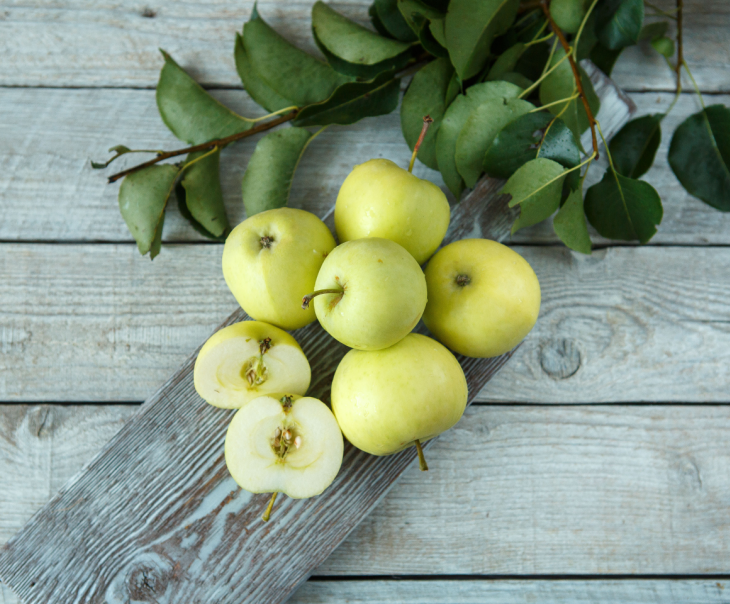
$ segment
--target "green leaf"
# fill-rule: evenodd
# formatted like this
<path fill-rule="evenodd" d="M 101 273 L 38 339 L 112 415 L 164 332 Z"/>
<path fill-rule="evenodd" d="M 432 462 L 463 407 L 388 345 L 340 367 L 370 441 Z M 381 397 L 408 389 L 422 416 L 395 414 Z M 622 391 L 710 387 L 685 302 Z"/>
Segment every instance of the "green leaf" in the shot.
<path fill-rule="evenodd" d="M 650 40 L 661 37 L 664 37 L 668 29 L 668 22 L 664 21 L 658 21 L 650 23 L 644 25 L 641 30 L 639 36 L 639 40 Z"/>
<path fill-rule="evenodd" d="M 161 250 L 163 229 L 165 217 L 164 212 L 161 217 L 158 225 L 155 232 L 154 238 L 150 247 L 150 260 L 152 260 L 159 254 Z"/>
<path fill-rule="evenodd" d="M 573 73 L 567 58 L 541 83 L 539 92 L 540 102 L 544 105 L 570 97 L 577 92 L 577 88 Z M 548 108 L 549 111 L 555 115 L 560 115 L 579 142 L 581 134 L 590 126 L 581 98 L 576 98 L 566 103 L 559 103 Z M 589 105 L 595 117 L 600 107 L 600 102 L 588 77 L 579 65 L 579 70 L 583 87 L 588 98 Z M 551 65 L 557 64 L 566 54 L 560 47 L 554 54 Z"/>
<path fill-rule="evenodd" d="M 630 121 L 613 137 L 609 144 L 609 148 L 615 168 L 621 175 L 636 179 L 645 173 L 653 163 L 655 155 L 661 140 L 661 124 L 664 114 L 653 114 L 644 116 Z"/>
<path fill-rule="evenodd" d="M 454 71 L 448 59 L 437 59 L 427 65 L 417 72 L 403 98 L 401 106 L 401 125 L 404 137 L 412 151 L 422 129 L 424 116 L 429 115 L 434 121 L 431 125 L 418 152 L 418 159 L 432 169 L 438 170 L 436 154 L 436 138 L 446 106 L 445 101 L 448 87 Z"/>
<path fill-rule="evenodd" d="M 591 254 L 591 242 L 587 227 L 584 209 L 584 205 L 582 193 L 581 189 L 577 189 L 571 192 L 565 202 L 559 210 L 553 221 L 553 225 L 555 233 L 565 244 L 569 248 L 584 254 Z"/>
<path fill-rule="evenodd" d="M 247 217 L 263 211 L 283 207 L 287 205 L 291 185 L 297 165 L 312 135 L 306 129 L 293 127 L 273 131 L 259 141 L 246 169 L 242 182 L 242 195 Z"/>
<path fill-rule="evenodd" d="M 576 54 L 576 59 L 579 61 L 589 58 L 593 48 L 595 47 L 598 42 L 596 31 L 596 21 L 597 11 L 595 8 L 590 14 L 586 22 L 577 47 Z"/>
<path fill-rule="evenodd" d="M 121 214 L 137 244 L 139 251 L 143 256 L 152 250 L 156 236 L 160 238 L 162 217 L 168 200 L 179 173 L 179 167 L 167 164 L 165 165 L 154 165 L 130 174 L 124 178 L 119 191 L 118 200 Z"/>
<path fill-rule="evenodd" d="M 647 243 L 656 232 L 656 226 L 661 222 L 663 211 L 660 197 L 653 187 L 647 182 L 626 177 L 608 170 L 601 181 L 588 189 L 584 202 L 586 215 L 591 225 L 604 237 L 620 240 L 638 240 L 642 243 Z"/>
<path fill-rule="evenodd" d="M 375 0 L 373 6 L 375 7 L 376 13 L 384 27 L 394 38 L 406 42 L 412 42 L 417 40 L 417 36 L 405 20 L 399 9 L 397 0 Z"/>
<path fill-rule="evenodd" d="M 458 76 L 454 70 L 451 77 L 446 91 L 445 98 L 445 106 L 448 107 L 453 101 L 461 91 L 462 86 Z"/>
<path fill-rule="evenodd" d="M 365 117 L 384 115 L 393 111 L 397 107 L 400 89 L 400 79 L 393 78 L 393 72 L 384 72 L 370 82 L 354 82 L 343 84 L 326 100 L 320 103 L 307 106 L 300 112 L 294 124 L 298 126 L 326 125 L 333 124 L 348 125 L 356 122 Z"/>
<path fill-rule="evenodd" d="M 523 89 L 528 88 L 534 83 L 522 74 L 518 72 L 512 72 L 508 72 L 504 74 L 501 79 L 504 81 L 511 83 Z"/>
<path fill-rule="evenodd" d="M 371 23 L 377 32 L 384 37 L 388 37 L 395 38 L 386 28 L 378 15 L 375 3 L 372 3 L 369 8 L 368 13 L 370 17 Z"/>
<path fill-rule="evenodd" d="M 483 166 L 485 170 L 490 176 L 498 178 L 508 178 L 527 162 L 536 158 L 545 133 L 548 127 L 557 118 L 546 112 L 542 111 L 524 115 L 519 117 L 502 128 L 492 142 L 485 155 Z M 566 126 L 562 122 L 562 129 L 567 130 Z"/>
<path fill-rule="evenodd" d="M 671 58 L 675 52 L 674 41 L 666 37 L 659 37 L 652 40 L 651 43 L 652 47 L 660 54 L 667 58 Z"/>
<path fill-rule="evenodd" d="M 491 44 L 495 37 L 507 31 L 514 21 L 519 7 L 519 0 L 451 0 L 444 24 L 445 46 L 448 50 L 453 65 L 462 80 L 468 79 L 481 71 L 488 57 Z"/>
<path fill-rule="evenodd" d="M 187 206 L 185 189 L 184 189 L 179 182 L 175 186 L 175 192 L 177 200 L 177 206 L 180 213 L 188 222 L 193 228 L 196 231 L 206 238 L 216 241 L 224 242 L 227 235 L 217 236 L 207 230 L 198 222 L 195 219 L 190 212 Z"/>
<path fill-rule="evenodd" d="M 177 138 L 191 144 L 198 144 L 242 132 L 251 128 L 254 122 L 236 114 L 212 97 L 171 58 L 165 51 L 161 51 L 166 62 L 161 71 L 156 93 L 158 109 L 163 121 Z"/>
<path fill-rule="evenodd" d="M 596 31 L 599 41 L 607 48 L 611 50 L 618 50 L 636 44 L 641 33 L 644 16 L 644 0 L 606 0 L 597 8 Z"/>
<path fill-rule="evenodd" d="M 615 63 L 623 50 L 624 49 L 612 50 L 607 48 L 598 41 L 590 52 L 590 60 L 602 71 L 608 76 L 610 76 Z"/>
<path fill-rule="evenodd" d="M 445 47 L 436 39 L 432 32 L 430 27 L 431 21 L 418 13 L 413 16 L 413 22 L 416 27 L 415 31 L 423 48 L 430 54 L 438 58 L 448 58 L 449 54 Z"/>
<path fill-rule="evenodd" d="M 312 28 L 315 41 L 334 69 L 347 75 L 370 79 L 384 71 L 403 68 L 412 55 L 412 45 L 381 36 L 348 19 L 319 0 L 312 8 Z"/>
<path fill-rule="evenodd" d="M 479 105 L 491 99 L 500 99 L 507 100 L 516 98 L 523 89 L 508 82 L 495 81 L 476 84 L 467 89 L 467 95 L 458 95 L 448 107 L 444 115 L 436 140 L 436 146 L 437 164 L 447 186 L 458 201 L 464 187 L 464 182 L 457 168 L 455 158 L 457 140 L 464 124 L 473 110 Z"/>
<path fill-rule="evenodd" d="M 513 72 L 518 61 L 525 49 L 525 43 L 518 42 L 512 46 L 499 56 L 488 72 L 486 79 L 488 81 L 502 80 L 506 73 Z"/>
<path fill-rule="evenodd" d="M 276 91 L 267 84 L 264 80 L 260 78 L 250 61 L 244 47 L 242 36 L 237 33 L 234 54 L 237 71 L 247 92 L 255 102 L 270 112 L 274 112 L 289 107 L 296 105 L 293 100 L 287 98 Z"/>
<path fill-rule="evenodd" d="M 419 0 L 398 0 L 398 7 L 402 17 L 416 35 L 419 41 L 425 50 L 436 57 L 443 58 L 448 58 L 448 52 L 443 45 L 434 35 L 431 30 L 430 25 L 432 21 L 441 21 L 441 30 L 445 13 Z"/>
<path fill-rule="evenodd" d="M 553 0 L 550 4 L 550 12 L 556 24 L 563 32 L 572 34 L 577 32 L 585 14 L 585 4 L 584 0 Z"/>
<path fill-rule="evenodd" d="M 336 72 L 327 64 L 322 62 L 292 45 L 265 23 L 255 9 L 250 20 L 244 25 L 243 42 L 247 57 L 261 80 L 281 96 L 291 100 L 295 106 L 301 107 L 321 102 L 331 96 L 339 86 L 352 80 L 352 78 Z"/>
<path fill-rule="evenodd" d="M 432 19 L 430 22 L 429 29 L 432 35 L 438 44 L 439 44 L 446 49 L 445 23 L 445 19 Z"/>
<path fill-rule="evenodd" d="M 512 198 L 509 203 L 509 208 L 520 204 L 520 215 L 513 225 L 511 232 L 513 233 L 522 228 L 534 225 L 549 217 L 559 208 L 565 169 L 559 163 L 543 158 L 539 158 L 530 161 L 521 166 L 508 180 L 500 192 L 502 194 L 510 194 Z"/>
<path fill-rule="evenodd" d="M 532 104 L 521 99 L 491 99 L 481 104 L 472 111 L 465 123 L 457 139 L 455 157 L 457 168 L 467 187 L 473 187 L 476 183 L 483 170 L 483 164 L 486 152 L 495 137 L 506 124 L 536 108 Z"/>
<path fill-rule="evenodd" d="M 686 119 L 675 131 L 670 145 L 668 158 L 671 168 L 684 188 L 693 196 L 722 211 L 730 211 L 730 109 L 719 104 L 708 107 Z"/>
<path fill-rule="evenodd" d="M 213 152 L 203 151 L 187 155 L 186 164 L 195 161 L 190 167 L 186 168 L 183 174 L 178 191 L 178 201 L 181 194 L 184 199 L 184 204 L 192 219 L 214 238 L 219 238 L 225 235 L 230 228 L 226 214 L 220 182 L 219 172 L 220 150 Z"/>

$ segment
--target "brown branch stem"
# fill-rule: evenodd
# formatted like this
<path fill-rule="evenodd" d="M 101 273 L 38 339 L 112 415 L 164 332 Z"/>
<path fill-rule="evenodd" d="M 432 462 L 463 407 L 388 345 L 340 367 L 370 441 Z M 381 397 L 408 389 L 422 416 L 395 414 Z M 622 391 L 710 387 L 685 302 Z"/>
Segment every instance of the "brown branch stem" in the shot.
<path fill-rule="evenodd" d="M 596 121 L 588 102 L 577 65 L 571 48 L 563 32 L 555 23 L 550 12 L 547 1 L 543 0 L 541 4 L 542 9 L 549 23 L 551 28 L 558 38 L 568 58 L 575 79 L 578 92 L 583 104 L 590 126 L 592 138 L 592 144 L 596 160 L 598 157 L 598 146 L 596 130 Z"/>
<path fill-rule="evenodd" d="M 412 172 L 416 157 L 425 137 L 429 127 L 434 121 L 429 115 L 423 116 L 423 124 L 422 129 L 413 150 L 411 159 L 409 165 L 408 172 Z"/>
<path fill-rule="evenodd" d="M 158 163 L 166 159 L 200 151 L 211 149 L 214 147 L 222 147 L 231 143 L 267 130 L 293 119 L 298 115 L 298 109 L 267 122 L 260 123 L 248 130 L 225 137 L 188 147 L 171 151 L 161 153 L 151 160 L 137 165 L 108 177 L 108 182 L 112 183 L 127 175 Z"/>
<path fill-rule="evenodd" d="M 676 4 L 677 6 L 677 12 L 676 16 L 677 22 L 677 54 L 676 77 L 676 94 L 678 95 L 681 91 L 681 70 L 684 62 L 683 55 L 683 0 L 677 0 Z"/>

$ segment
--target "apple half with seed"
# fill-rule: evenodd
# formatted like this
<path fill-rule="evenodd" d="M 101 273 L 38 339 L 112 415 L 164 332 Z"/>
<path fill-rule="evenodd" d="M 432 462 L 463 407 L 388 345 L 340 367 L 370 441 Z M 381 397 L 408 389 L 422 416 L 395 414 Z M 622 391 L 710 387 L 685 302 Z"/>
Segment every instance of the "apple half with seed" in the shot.
<path fill-rule="evenodd" d="M 344 446 L 342 434 L 334 415 L 326 405 L 318 399 L 288 394 L 278 394 L 258 397 L 237 412 L 228 429 L 225 444 L 225 458 L 229 472 L 239 486 L 252 493 L 272 493 L 273 497 L 263 519 L 267 520 L 277 493 L 282 493 L 297 499 L 313 497 L 320 494 L 335 480 L 342 463 Z"/>
<path fill-rule="evenodd" d="M 194 367 L 194 385 L 199 395 L 211 405 L 222 408 L 240 408 L 253 399 L 269 393 L 290 392 L 300 395 L 306 394 L 311 378 L 311 370 L 307 358 L 296 340 L 288 333 L 272 325 L 257 321 L 243 321 L 221 329 L 209 338 L 200 351 Z"/>

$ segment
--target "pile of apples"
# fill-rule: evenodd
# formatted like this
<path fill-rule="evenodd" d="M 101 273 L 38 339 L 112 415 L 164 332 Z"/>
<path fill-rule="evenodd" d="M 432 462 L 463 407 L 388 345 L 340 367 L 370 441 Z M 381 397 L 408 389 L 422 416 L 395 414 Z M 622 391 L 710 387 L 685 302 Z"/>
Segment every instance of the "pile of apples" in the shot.
<path fill-rule="evenodd" d="M 263 520 L 268 520 L 277 492 L 299 499 L 318 495 L 334 481 L 343 459 L 343 436 L 361 450 L 374 455 L 389 455 L 415 445 L 422 470 L 428 469 L 420 445 L 453 426 L 461 418 L 467 403 L 467 381 L 452 351 L 471 357 L 493 357 L 511 350 L 526 336 L 537 320 L 541 298 L 538 280 L 530 265 L 512 249 L 487 239 L 465 239 L 449 244 L 436 253 L 448 229 L 451 209 L 441 189 L 384 159 L 374 159 L 355 167 L 342 185 L 335 205 L 335 224 L 340 246 L 320 218 L 303 210 L 284 208 L 261 212 L 240 223 L 226 239 L 222 262 L 225 281 L 241 306 L 253 319 L 218 330 L 203 346 L 195 363 L 194 382 L 198 394 L 213 406 L 237 410 L 226 435 L 225 456 L 229 471 L 240 487 L 255 493 L 273 493 Z M 337 340 L 351 348 L 339 364 L 331 386 L 331 406 L 306 395 L 311 379 L 310 365 L 298 342 L 286 331 L 300 328 L 316 320 Z M 421 319 L 438 340 L 411 332 Z M 420 266 L 430 259 L 424 273 Z"/>

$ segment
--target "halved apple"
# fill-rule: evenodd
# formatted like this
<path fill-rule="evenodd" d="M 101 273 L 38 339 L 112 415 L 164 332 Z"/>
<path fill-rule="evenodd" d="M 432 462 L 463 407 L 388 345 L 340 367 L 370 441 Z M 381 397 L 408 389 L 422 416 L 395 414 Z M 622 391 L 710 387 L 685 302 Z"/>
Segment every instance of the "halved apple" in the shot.
<path fill-rule="evenodd" d="M 297 499 L 311 497 L 322 493 L 335 479 L 342 463 L 344 446 L 342 434 L 334 416 L 328 407 L 318 399 L 288 394 L 279 394 L 257 397 L 237 412 L 228 429 L 225 444 L 225 458 L 230 474 L 243 489 L 255 493 L 271 493 L 275 495 L 280 492 Z M 268 520 L 271 505 L 263 519 Z"/>
<path fill-rule="evenodd" d="M 243 321 L 219 330 L 203 346 L 196 361 L 194 371 L 194 385 L 200 396 L 213 406 L 224 408 L 239 408 L 253 399 L 269 393 L 290 392 L 302 395 L 306 393 L 311 379 L 310 366 L 300 346 L 290 334 L 272 325 L 256 321 Z"/>

